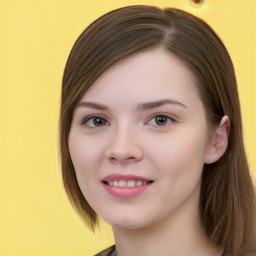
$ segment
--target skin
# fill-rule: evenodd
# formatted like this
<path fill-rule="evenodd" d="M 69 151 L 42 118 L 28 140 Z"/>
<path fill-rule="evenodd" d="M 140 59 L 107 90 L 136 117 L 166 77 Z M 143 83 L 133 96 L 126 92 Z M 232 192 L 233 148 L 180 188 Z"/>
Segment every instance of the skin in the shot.
<path fill-rule="evenodd" d="M 227 143 L 228 117 L 224 116 L 219 126 L 214 128 L 208 124 L 204 107 L 198 95 L 195 78 L 191 72 L 181 60 L 174 55 L 162 49 L 151 49 L 127 58 L 119 62 L 104 73 L 92 86 L 82 98 L 74 112 L 69 139 L 69 149 L 81 191 L 93 209 L 105 220 L 112 225 L 117 249 L 118 256 L 133 255 L 198 255 L 221 255 L 221 249 L 212 246 L 205 234 L 201 225 L 198 207 L 199 203 L 201 177 L 204 164 L 213 162 L 218 160 L 226 150 Z M 103 188 L 102 181 L 104 177 L 113 173 L 138 175 L 154 181 L 145 192 L 133 197 L 123 198 L 116 197 L 110 194 Z M 160 101 L 172 99 L 173 103 L 166 103 L 156 107 L 148 108 L 144 103 Z M 87 102 L 103 105 L 108 109 L 100 109 Z M 160 114 L 164 116 L 161 122 L 156 121 Z M 97 121 L 94 117 L 101 117 Z"/>

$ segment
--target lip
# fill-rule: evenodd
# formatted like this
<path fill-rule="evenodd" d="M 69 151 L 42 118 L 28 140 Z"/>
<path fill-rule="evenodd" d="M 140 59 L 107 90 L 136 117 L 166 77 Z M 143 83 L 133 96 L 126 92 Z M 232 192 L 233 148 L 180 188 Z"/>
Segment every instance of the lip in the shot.
<path fill-rule="evenodd" d="M 103 178 L 102 181 L 106 181 L 123 180 L 127 181 L 130 180 L 138 180 L 147 181 L 151 181 L 150 179 L 140 176 L 132 175 L 128 175 L 116 174 L 113 174 L 109 175 Z"/>
<path fill-rule="evenodd" d="M 125 180 L 125 181 L 132 180 L 151 181 L 153 181 L 145 177 L 138 176 L 134 175 L 126 175 L 116 174 L 112 174 L 107 176 L 102 179 L 102 184 L 104 188 L 107 192 L 113 196 L 118 197 L 125 198 L 134 197 L 139 195 L 152 186 L 152 183 L 147 184 L 135 187 L 117 187 L 111 186 L 105 183 L 106 181 Z"/>

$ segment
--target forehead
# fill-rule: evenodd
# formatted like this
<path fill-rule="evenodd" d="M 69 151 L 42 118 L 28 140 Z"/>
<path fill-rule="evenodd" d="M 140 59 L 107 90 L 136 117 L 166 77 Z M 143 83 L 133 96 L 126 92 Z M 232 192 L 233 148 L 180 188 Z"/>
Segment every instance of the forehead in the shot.
<path fill-rule="evenodd" d="M 195 78 L 193 74 L 185 64 L 175 55 L 165 50 L 158 48 L 160 49 L 151 49 L 128 57 L 120 61 L 102 74 L 83 96 L 81 101 L 96 101 L 105 103 L 110 105 L 114 103 L 113 99 L 120 99 L 120 103 L 124 104 L 126 100 L 135 102 L 150 101 L 160 98 L 170 97 L 180 101 L 184 101 L 199 100 L 197 93 Z"/>

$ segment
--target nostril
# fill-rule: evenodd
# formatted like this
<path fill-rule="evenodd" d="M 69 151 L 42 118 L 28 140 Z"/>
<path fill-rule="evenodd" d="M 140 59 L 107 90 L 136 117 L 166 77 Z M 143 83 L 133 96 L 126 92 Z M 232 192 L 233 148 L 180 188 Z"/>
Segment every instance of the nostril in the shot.
<path fill-rule="evenodd" d="M 124 162 L 122 161 L 126 162 L 129 162 L 136 161 L 136 157 L 128 157 L 122 156 L 118 155 L 120 156 L 113 156 L 109 158 L 110 161 L 115 162 Z"/>
<path fill-rule="evenodd" d="M 129 162 L 138 161 L 142 159 L 143 155 L 141 148 L 137 147 L 130 147 L 125 146 L 121 147 L 113 147 L 108 149 L 106 153 L 106 156 L 109 161 L 116 162 Z"/>

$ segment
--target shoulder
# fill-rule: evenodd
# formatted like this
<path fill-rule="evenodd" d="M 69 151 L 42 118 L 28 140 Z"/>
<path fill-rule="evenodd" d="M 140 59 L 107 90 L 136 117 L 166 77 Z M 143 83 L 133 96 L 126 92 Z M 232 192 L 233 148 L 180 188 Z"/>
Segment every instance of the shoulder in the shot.
<path fill-rule="evenodd" d="M 95 255 L 93 256 L 116 256 L 115 245 L 112 246 L 102 251 Z"/>

